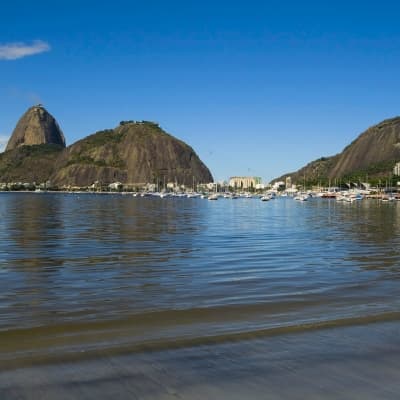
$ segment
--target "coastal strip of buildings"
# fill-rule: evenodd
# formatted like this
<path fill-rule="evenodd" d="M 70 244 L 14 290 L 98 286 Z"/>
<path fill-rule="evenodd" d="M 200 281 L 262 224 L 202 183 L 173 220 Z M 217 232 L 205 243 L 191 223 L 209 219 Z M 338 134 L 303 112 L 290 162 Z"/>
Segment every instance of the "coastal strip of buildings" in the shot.
<path fill-rule="evenodd" d="M 231 176 L 228 181 L 212 182 L 201 184 L 194 184 L 190 187 L 176 182 L 167 182 L 162 185 L 154 183 L 144 183 L 126 184 L 119 182 L 104 182 L 96 181 L 92 184 L 86 187 L 65 186 L 61 187 L 56 187 L 49 181 L 43 183 L 13 182 L 0 182 L 0 191 L 17 191 L 21 190 L 26 191 L 38 190 L 82 191 L 88 191 L 105 192 L 109 191 L 130 192 L 137 192 L 141 191 L 148 192 L 196 192 L 194 191 L 203 192 L 215 191 L 226 192 L 261 192 L 265 190 L 280 191 L 285 191 L 288 193 L 294 193 L 300 190 L 304 190 L 304 185 L 297 185 L 293 183 L 291 177 L 287 176 L 284 181 L 276 181 L 272 183 L 263 183 L 261 177 L 255 176 Z M 343 184 L 349 188 L 359 186 L 365 189 L 369 189 L 371 185 L 367 183 L 356 183 L 348 182 Z M 393 177 L 400 177 L 400 162 L 397 162 L 393 169 Z M 398 182 L 393 182 L 396 189 L 400 188 L 400 181 Z M 323 188 L 311 188 L 318 191 Z"/>

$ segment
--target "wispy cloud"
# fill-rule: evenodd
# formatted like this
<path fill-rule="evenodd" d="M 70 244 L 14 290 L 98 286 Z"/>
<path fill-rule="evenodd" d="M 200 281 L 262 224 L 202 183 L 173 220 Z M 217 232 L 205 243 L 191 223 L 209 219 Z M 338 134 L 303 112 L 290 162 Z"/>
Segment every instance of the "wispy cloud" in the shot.
<path fill-rule="evenodd" d="M 40 40 L 36 40 L 29 44 L 21 42 L 13 43 L 0 44 L 0 60 L 13 60 L 49 51 L 51 49 L 50 45 L 46 42 Z"/>
<path fill-rule="evenodd" d="M 9 137 L 4 135 L 1 135 L 0 133 L 0 152 L 3 152 L 4 151 L 9 139 Z"/>
<path fill-rule="evenodd" d="M 12 98 L 20 100 L 23 100 L 33 104 L 43 103 L 41 96 L 37 93 L 31 91 L 27 91 L 20 89 L 16 87 L 12 87 L 8 89 L 6 93 Z"/>

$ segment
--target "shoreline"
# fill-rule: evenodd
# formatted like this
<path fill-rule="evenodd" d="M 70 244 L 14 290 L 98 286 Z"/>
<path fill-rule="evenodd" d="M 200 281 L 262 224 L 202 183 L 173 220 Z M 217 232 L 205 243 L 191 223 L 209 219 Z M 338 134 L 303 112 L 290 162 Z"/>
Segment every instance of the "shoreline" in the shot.
<path fill-rule="evenodd" d="M 315 331 L 281 335 L 229 343 L 155 351 L 148 351 L 127 355 L 113 355 L 84 361 L 32 366 L 28 363 L 22 368 L 0 374 L 0 397 L 10 399 L 58 398 L 63 399 L 106 399 L 110 397 L 144 399 L 241 399 L 245 398 L 258 399 L 397 399 L 400 388 L 400 322 L 383 322 L 374 324 L 346 327 L 338 327 Z"/>
<path fill-rule="evenodd" d="M 105 357 L 116 357 L 128 354 L 132 355 L 148 352 L 177 351 L 184 349 L 223 345 L 272 338 L 309 334 L 343 328 L 355 328 L 363 326 L 368 330 L 370 326 L 389 323 L 400 323 L 400 312 L 388 311 L 383 313 L 340 318 L 340 319 L 303 322 L 296 324 L 285 323 L 257 329 L 231 330 L 221 331 L 210 333 L 206 330 L 202 331 L 200 326 L 210 322 L 206 319 L 199 321 L 193 320 L 190 324 L 199 325 L 198 329 L 191 327 L 194 332 L 190 332 L 185 322 L 187 317 L 179 315 L 179 312 L 168 312 L 170 319 L 180 326 L 184 333 L 174 332 L 168 333 L 170 328 L 159 313 L 132 316 L 122 320 L 104 320 L 71 324 L 65 324 L 10 329 L 0 331 L 0 372 L 16 370 L 27 365 L 34 367 L 49 364 L 61 364 L 65 362 L 78 363 Z M 150 321 L 154 319 L 164 321 L 159 325 Z M 138 324 L 141 328 L 141 333 L 135 332 Z M 224 322 L 229 325 L 229 318 Z M 156 330 L 159 334 L 153 335 Z"/>

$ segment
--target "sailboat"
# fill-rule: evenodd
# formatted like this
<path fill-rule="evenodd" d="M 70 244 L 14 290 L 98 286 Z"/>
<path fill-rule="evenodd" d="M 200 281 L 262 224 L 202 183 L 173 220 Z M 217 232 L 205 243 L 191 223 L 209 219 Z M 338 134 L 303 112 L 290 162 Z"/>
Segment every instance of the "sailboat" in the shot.
<path fill-rule="evenodd" d="M 208 200 L 218 200 L 217 189 L 217 182 L 215 185 L 215 193 L 212 194 L 208 196 Z"/>
<path fill-rule="evenodd" d="M 294 198 L 294 200 L 299 201 L 308 201 L 309 196 L 307 192 L 306 191 L 306 186 L 305 175 L 304 173 L 303 184 L 303 191 L 297 194 Z"/>

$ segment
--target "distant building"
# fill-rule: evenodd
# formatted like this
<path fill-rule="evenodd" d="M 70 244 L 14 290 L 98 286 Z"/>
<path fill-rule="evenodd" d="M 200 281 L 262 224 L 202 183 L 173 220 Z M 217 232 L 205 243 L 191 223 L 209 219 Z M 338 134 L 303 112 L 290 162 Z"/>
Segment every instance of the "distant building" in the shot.
<path fill-rule="evenodd" d="M 291 177 L 289 176 L 287 177 L 286 177 L 285 181 L 285 185 L 286 189 L 292 188 L 292 184 Z"/>
<path fill-rule="evenodd" d="M 152 183 L 148 183 L 142 188 L 145 190 L 150 192 L 154 192 L 156 189 L 156 184 Z"/>
<path fill-rule="evenodd" d="M 234 188 L 237 189 L 247 189 L 256 188 L 256 186 L 261 184 L 261 177 L 231 177 L 229 180 L 229 186 Z"/>
<path fill-rule="evenodd" d="M 119 182 L 114 182 L 108 185 L 108 186 L 110 190 L 122 190 L 123 186 L 123 184 Z"/>
<path fill-rule="evenodd" d="M 281 181 L 278 181 L 273 183 L 272 188 L 274 190 L 280 190 L 285 188 L 285 182 Z"/>
<path fill-rule="evenodd" d="M 400 162 L 399 162 L 394 166 L 393 173 L 394 175 L 399 176 L 400 176 Z"/>

